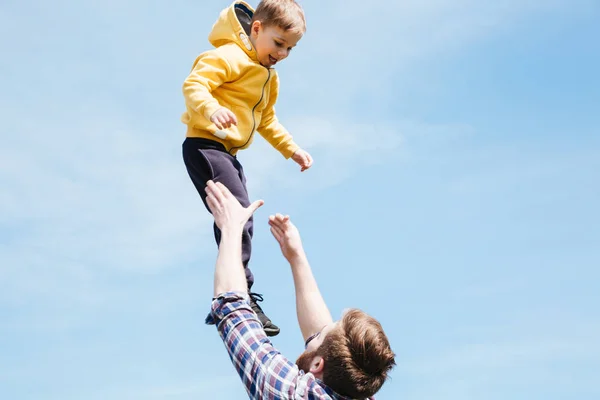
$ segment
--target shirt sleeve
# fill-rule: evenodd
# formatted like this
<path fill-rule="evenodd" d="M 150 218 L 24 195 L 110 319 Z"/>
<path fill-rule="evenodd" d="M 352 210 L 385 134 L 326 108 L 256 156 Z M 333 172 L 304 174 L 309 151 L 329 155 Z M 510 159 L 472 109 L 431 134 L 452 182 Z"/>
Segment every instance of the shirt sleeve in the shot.
<path fill-rule="evenodd" d="M 279 121 L 276 115 L 275 108 L 275 104 L 277 100 L 279 88 L 279 81 L 276 72 L 271 72 L 274 74 L 271 80 L 269 100 L 265 109 L 263 112 L 261 122 L 257 130 L 267 141 L 287 159 L 288 159 L 300 148 L 293 140 L 292 136 Z"/>
<path fill-rule="evenodd" d="M 250 306 L 247 294 L 229 292 L 220 295 L 213 300 L 211 310 L 212 321 L 206 321 L 210 323 L 215 323 L 235 368 L 239 375 L 251 399 L 295 399 L 295 389 L 299 373 L 298 367 L 283 356 L 271 343 L 267 337 L 258 318 Z"/>
<path fill-rule="evenodd" d="M 216 50 L 212 50 L 201 54 L 195 61 L 192 70 L 184 82 L 183 87 L 183 93 L 187 105 L 198 113 L 202 115 L 209 121 L 213 113 L 221 107 L 220 103 L 212 96 L 211 92 L 225 82 L 231 79 L 231 69 L 227 59 Z"/>

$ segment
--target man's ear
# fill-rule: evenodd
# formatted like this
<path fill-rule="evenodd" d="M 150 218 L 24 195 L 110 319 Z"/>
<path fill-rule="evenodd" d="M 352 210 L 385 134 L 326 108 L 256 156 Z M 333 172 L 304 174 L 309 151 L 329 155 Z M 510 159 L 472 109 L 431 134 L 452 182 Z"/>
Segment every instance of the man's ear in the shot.
<path fill-rule="evenodd" d="M 320 356 L 315 356 L 312 361 L 311 363 L 310 372 L 314 374 L 312 375 L 322 374 L 325 363 L 325 360 Z"/>

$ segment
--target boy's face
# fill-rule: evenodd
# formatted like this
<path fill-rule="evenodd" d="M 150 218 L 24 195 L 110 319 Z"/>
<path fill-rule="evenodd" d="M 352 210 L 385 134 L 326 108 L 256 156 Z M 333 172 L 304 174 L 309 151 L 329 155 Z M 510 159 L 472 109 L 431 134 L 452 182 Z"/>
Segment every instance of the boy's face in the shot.
<path fill-rule="evenodd" d="M 300 33 L 291 31 L 287 31 L 275 26 L 265 26 L 259 21 L 255 21 L 252 26 L 252 30 L 251 34 L 252 42 L 256 50 L 259 62 L 264 66 L 268 68 L 272 67 L 279 62 L 286 58 L 302 37 Z"/>

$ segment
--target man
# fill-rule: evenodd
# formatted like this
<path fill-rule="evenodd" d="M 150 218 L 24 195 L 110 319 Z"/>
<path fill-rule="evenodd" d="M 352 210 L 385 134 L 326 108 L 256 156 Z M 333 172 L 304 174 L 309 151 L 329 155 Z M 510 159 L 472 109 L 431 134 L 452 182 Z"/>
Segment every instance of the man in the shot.
<path fill-rule="evenodd" d="M 280 245 L 283 254 L 291 266 L 296 291 L 296 308 L 299 325 L 306 343 L 304 352 L 294 364 L 277 351 L 266 336 L 260 322 L 250 306 L 241 255 L 241 237 L 245 223 L 263 203 L 261 199 L 244 208 L 223 184 L 208 181 L 206 190 L 207 203 L 222 234 L 215 270 L 214 283 L 214 298 L 211 309 L 211 316 L 225 344 L 233 363 L 241 378 L 251 399 L 331 399 L 338 400 L 371 398 L 382 386 L 395 363 L 394 354 L 379 322 L 357 309 L 347 311 L 338 322 L 334 322 L 319 290 L 306 257 L 298 230 L 288 218 L 279 214 L 269 218 L 271 232 Z"/>

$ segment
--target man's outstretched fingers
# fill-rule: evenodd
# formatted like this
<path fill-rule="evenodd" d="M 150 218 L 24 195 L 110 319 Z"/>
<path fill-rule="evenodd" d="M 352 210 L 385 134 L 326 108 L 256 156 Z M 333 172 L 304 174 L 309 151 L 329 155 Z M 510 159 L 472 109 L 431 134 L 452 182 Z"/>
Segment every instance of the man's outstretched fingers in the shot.
<path fill-rule="evenodd" d="M 280 223 L 276 218 L 275 216 L 271 215 L 269 218 L 269 225 L 272 226 L 280 228 Z"/>
<path fill-rule="evenodd" d="M 223 195 L 226 198 L 228 198 L 232 196 L 232 195 L 228 188 L 220 182 L 217 182 L 215 185 Z"/>
<path fill-rule="evenodd" d="M 280 228 L 281 228 L 281 223 L 277 217 L 272 215 L 271 215 L 269 219 L 269 224 L 272 226 L 276 226 Z"/>
<path fill-rule="evenodd" d="M 207 193 L 211 193 L 219 203 L 222 201 L 223 196 L 221 191 L 217 186 L 211 179 L 207 183 Z"/>
<path fill-rule="evenodd" d="M 252 215 L 259 207 L 260 207 L 265 204 L 263 200 L 257 200 L 248 207 Z"/>
<path fill-rule="evenodd" d="M 282 240 L 282 234 L 273 226 L 271 226 L 270 230 L 272 234 L 278 242 L 281 242 Z"/>
<path fill-rule="evenodd" d="M 214 196 L 211 184 L 212 182 L 213 181 L 208 181 L 206 186 L 205 189 L 204 189 L 207 195 L 208 196 L 213 195 L 214 198 Z"/>
<path fill-rule="evenodd" d="M 276 222 L 270 222 L 270 224 L 271 230 L 278 241 L 281 241 L 284 237 L 285 234 L 284 231 L 280 225 Z"/>
<path fill-rule="evenodd" d="M 207 203 L 212 214 L 213 212 L 213 214 L 218 210 L 219 206 L 219 205 L 217 201 L 212 194 L 212 193 L 209 192 L 206 197 Z"/>

